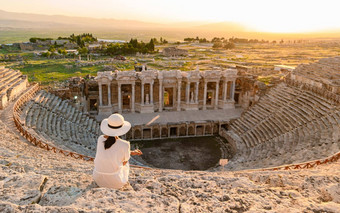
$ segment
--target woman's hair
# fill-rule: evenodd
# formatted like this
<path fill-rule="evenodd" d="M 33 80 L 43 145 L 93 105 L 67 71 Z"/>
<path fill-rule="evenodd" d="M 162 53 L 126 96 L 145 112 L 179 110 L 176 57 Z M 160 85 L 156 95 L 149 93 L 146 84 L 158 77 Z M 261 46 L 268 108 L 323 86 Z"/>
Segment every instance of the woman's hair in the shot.
<path fill-rule="evenodd" d="M 107 136 L 109 137 L 104 141 L 104 146 L 105 150 L 110 148 L 116 141 L 116 138 L 111 136 Z"/>

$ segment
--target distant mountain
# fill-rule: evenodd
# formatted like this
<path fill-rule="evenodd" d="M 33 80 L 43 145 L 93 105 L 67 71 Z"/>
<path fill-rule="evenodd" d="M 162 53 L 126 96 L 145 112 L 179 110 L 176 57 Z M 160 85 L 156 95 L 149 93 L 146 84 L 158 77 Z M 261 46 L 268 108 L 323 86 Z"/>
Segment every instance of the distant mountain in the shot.
<path fill-rule="evenodd" d="M 0 43 L 8 43 L 22 41 L 26 41 L 31 37 L 38 36 L 52 37 L 59 36 L 66 36 L 72 33 L 77 33 L 90 32 L 101 38 L 129 40 L 130 38 L 135 37 L 146 41 L 154 37 L 162 37 L 172 41 L 181 41 L 187 37 L 204 37 L 208 39 L 215 37 L 236 37 L 265 39 L 290 39 L 295 38 L 299 39 L 314 38 L 339 38 L 340 30 L 331 30 L 318 32 L 302 33 L 268 33 L 258 32 L 238 23 L 230 22 L 224 22 L 214 23 L 202 21 L 163 23 L 153 23 L 133 20 L 104 19 L 84 17 L 76 17 L 60 15 L 47 15 L 11 12 L 0 10 Z"/>
<path fill-rule="evenodd" d="M 230 31 L 244 31 L 245 27 L 239 24 L 227 22 L 216 23 L 200 22 L 182 22 L 162 24 L 160 23 L 152 23 L 133 20 L 102 19 L 83 17 L 77 17 L 58 15 L 45 15 L 24 13 L 10 12 L 0 10 L 0 28 L 10 27 L 11 28 L 34 29 L 46 28 L 49 29 L 98 29 L 104 29 L 108 30 L 110 29 L 129 30 L 127 29 L 136 30 L 162 30 L 179 29 L 186 30 L 190 29 L 194 31 L 199 30 L 210 30 L 208 31 L 219 29 Z"/>
<path fill-rule="evenodd" d="M 130 20 L 103 19 L 81 17 L 75 17 L 59 15 L 49 15 L 31 14 L 25 13 L 9 12 L 0 10 L 0 27 L 25 28 L 60 28 L 67 29 L 74 28 L 79 29 L 88 28 L 86 29 L 93 28 L 98 29 L 102 28 L 109 29 L 135 29 L 160 28 L 165 27 L 164 25 L 155 23 L 150 23 L 138 21 Z"/>

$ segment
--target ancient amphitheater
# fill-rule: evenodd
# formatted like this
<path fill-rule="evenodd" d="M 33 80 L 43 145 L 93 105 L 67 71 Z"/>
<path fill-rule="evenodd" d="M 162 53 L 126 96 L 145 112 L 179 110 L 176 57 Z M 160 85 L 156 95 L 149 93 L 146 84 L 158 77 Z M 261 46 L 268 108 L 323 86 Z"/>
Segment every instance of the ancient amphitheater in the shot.
<path fill-rule="evenodd" d="M 200 121 L 192 126 L 196 131 L 203 127 L 202 135 L 219 135 L 227 140 L 233 154 L 225 168 L 216 167 L 206 171 L 189 171 L 160 169 L 143 167 L 135 158 L 131 163 L 135 165 L 131 170 L 130 180 L 131 186 L 120 190 L 98 188 L 91 178 L 96 139 L 100 133 L 99 122 L 70 100 L 64 99 L 40 89 L 39 85 L 33 85 L 27 88 L 22 95 L 13 102 L 5 101 L 8 106 L 0 111 L 1 172 L 0 177 L 0 212 L 7 212 L 339 212 L 340 206 L 340 129 L 340 57 L 323 59 L 316 63 L 300 65 L 274 86 L 253 101 L 250 107 L 244 109 L 240 116 L 229 116 L 217 122 Z M 24 77 L 19 81 L 12 77 L 0 78 L 7 91 L 14 90 Z M 168 126 L 166 136 L 180 137 L 181 126 Z M 206 114 L 213 113 L 215 109 L 199 109 L 197 113 Z M 15 71 L 2 69 L 3 76 L 14 75 Z M 12 92 L 6 92 L 7 100 L 14 100 L 16 95 L 8 96 Z M 218 112 L 231 113 L 229 107 Z M 254 95 L 260 88 L 254 86 Z M 189 130 L 191 124 L 186 124 Z M 143 127 L 139 132 L 144 133 Z M 188 131 L 184 135 L 188 136 Z"/>
<path fill-rule="evenodd" d="M 17 96 L 19 94 L 24 90 L 25 90 L 28 83 L 27 78 L 27 77 L 21 74 L 20 71 L 9 69 L 4 67 L 0 67 L 0 109 L 2 109 L 8 105 L 8 102 L 14 100 Z"/>

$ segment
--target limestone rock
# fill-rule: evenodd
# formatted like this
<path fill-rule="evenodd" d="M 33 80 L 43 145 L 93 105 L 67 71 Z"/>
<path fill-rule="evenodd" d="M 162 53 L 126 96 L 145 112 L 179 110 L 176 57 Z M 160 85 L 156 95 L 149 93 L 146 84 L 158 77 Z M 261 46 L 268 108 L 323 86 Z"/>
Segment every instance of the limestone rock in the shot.
<path fill-rule="evenodd" d="M 47 179 L 45 176 L 39 174 L 31 173 L 24 173 L 22 174 L 12 174 L 1 181 L 0 185 L 2 189 L 0 193 L 0 197 L 2 197 L 2 200 L 18 204 L 19 205 L 25 205 L 39 202 L 41 197 L 41 191 Z"/>

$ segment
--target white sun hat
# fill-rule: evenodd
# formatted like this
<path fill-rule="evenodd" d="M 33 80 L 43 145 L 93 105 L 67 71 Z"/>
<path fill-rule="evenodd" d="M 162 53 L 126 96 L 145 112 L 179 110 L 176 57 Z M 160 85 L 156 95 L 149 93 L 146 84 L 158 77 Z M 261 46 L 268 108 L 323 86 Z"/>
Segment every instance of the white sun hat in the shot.
<path fill-rule="evenodd" d="M 101 130 L 105 135 L 110 136 L 120 136 L 125 134 L 130 130 L 131 126 L 131 124 L 127 121 L 125 121 L 123 116 L 117 113 L 116 113 L 114 114 L 113 114 L 106 119 L 104 119 L 101 123 Z"/>

